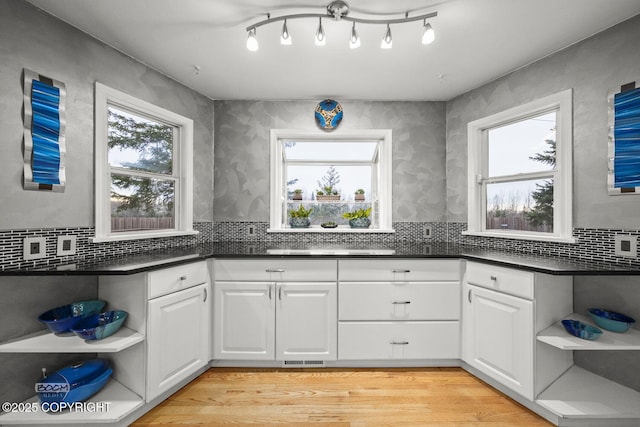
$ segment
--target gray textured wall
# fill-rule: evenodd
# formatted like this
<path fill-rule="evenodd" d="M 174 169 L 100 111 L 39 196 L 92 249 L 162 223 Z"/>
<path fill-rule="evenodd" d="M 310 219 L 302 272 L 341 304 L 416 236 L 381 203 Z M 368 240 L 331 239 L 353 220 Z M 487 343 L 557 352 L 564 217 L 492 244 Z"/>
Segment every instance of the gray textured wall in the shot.
<path fill-rule="evenodd" d="M 0 148 L 0 181 L 2 185 L 0 209 L 0 229 L 88 226 L 94 225 L 93 171 L 94 131 L 93 122 L 94 82 L 99 81 L 109 86 L 193 119 L 194 123 L 195 180 L 194 187 L 194 221 L 212 221 L 213 117 L 213 102 L 195 92 L 86 35 L 78 30 L 48 15 L 42 13 L 24 1 L 0 0 L 0 122 L 2 129 Z M 64 193 L 24 191 L 22 187 L 23 155 L 22 147 L 23 125 L 21 113 L 23 104 L 21 77 L 23 67 L 64 82 L 67 89 L 66 115 L 67 121 L 66 139 L 67 149 L 66 165 L 67 185 Z"/>
<path fill-rule="evenodd" d="M 317 129 L 313 113 L 317 101 L 215 101 L 215 191 L 214 220 L 219 221 L 248 220 L 269 221 L 269 132 L 271 128 L 290 129 Z M 339 100 L 344 109 L 344 118 L 339 129 L 393 129 L 393 221 L 445 221 L 445 104 L 441 102 L 359 102 Z"/>
<path fill-rule="evenodd" d="M 640 229 L 640 196 L 607 196 L 607 93 L 630 81 L 640 81 L 640 15 L 591 38 L 447 102 L 447 197 L 448 219 L 452 221 L 467 221 L 467 123 L 492 114 L 568 88 L 574 88 L 574 143 L 574 189 L 573 202 L 575 227 Z"/>

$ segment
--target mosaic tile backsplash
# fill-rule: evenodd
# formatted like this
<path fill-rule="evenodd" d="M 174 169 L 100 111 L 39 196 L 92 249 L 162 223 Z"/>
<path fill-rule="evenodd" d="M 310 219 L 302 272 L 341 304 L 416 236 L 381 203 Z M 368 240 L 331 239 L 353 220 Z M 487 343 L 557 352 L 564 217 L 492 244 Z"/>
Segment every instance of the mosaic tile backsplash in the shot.
<path fill-rule="evenodd" d="M 80 260 L 96 261 L 156 250 L 191 246 L 211 242 L 259 242 L 281 246 L 289 242 L 310 245 L 318 244 L 373 245 L 393 245 L 400 242 L 446 242 L 534 255 L 557 256 L 574 259 L 599 261 L 628 266 L 640 267 L 640 259 L 617 256 L 614 250 L 614 236 L 619 234 L 640 236 L 640 230 L 600 229 L 574 228 L 573 234 L 577 242 L 573 244 L 544 242 L 471 236 L 460 234 L 467 229 L 467 223 L 445 222 L 398 222 L 393 224 L 396 233 L 333 233 L 329 234 L 313 233 L 267 233 L 268 222 L 230 221 L 226 222 L 204 222 L 194 223 L 194 228 L 200 233 L 195 236 L 174 237 L 103 243 L 93 243 L 89 240 L 94 234 L 94 229 L 90 227 L 17 230 L 0 231 L 0 270 L 10 270 L 70 264 Z M 47 258 L 27 261 L 23 260 L 23 241 L 25 237 L 45 237 Z M 57 236 L 76 235 L 76 255 L 56 256 Z M 425 236 L 425 228 L 429 228 L 429 237 Z M 249 235 L 251 227 L 255 233 Z"/>

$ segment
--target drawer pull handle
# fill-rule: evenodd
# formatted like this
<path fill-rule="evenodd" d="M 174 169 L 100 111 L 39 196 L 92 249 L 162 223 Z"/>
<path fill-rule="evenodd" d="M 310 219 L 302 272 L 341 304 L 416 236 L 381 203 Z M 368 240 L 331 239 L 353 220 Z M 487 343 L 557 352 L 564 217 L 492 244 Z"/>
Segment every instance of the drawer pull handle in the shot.
<path fill-rule="evenodd" d="M 282 269 L 278 268 L 280 269 L 266 269 L 266 272 L 271 273 L 284 273 L 285 271 L 286 270 Z"/>
<path fill-rule="evenodd" d="M 269 285 L 268 288 L 268 297 L 270 301 L 272 298 L 272 285 Z"/>
<path fill-rule="evenodd" d="M 282 286 L 280 286 L 278 290 L 278 297 L 281 302 L 282 299 Z"/>
<path fill-rule="evenodd" d="M 203 303 L 204 302 L 206 302 L 208 296 L 207 289 L 204 289 Z"/>
<path fill-rule="evenodd" d="M 391 269 L 392 273 L 410 273 L 410 270 L 408 269 Z"/>
<path fill-rule="evenodd" d="M 402 305 L 409 304 L 412 302 L 410 301 L 393 301 L 392 304 L 397 305 Z"/>
<path fill-rule="evenodd" d="M 468 300 L 470 304 L 471 302 L 471 289 L 469 289 L 468 294 Z"/>
<path fill-rule="evenodd" d="M 187 276 L 185 275 L 182 276 L 181 275 L 179 279 L 182 281 L 183 281 L 187 280 Z"/>
<path fill-rule="evenodd" d="M 390 341 L 390 344 L 393 345 L 407 345 L 410 343 L 407 341 Z"/>
<path fill-rule="evenodd" d="M 490 279 L 493 281 L 497 281 L 497 277 L 492 275 L 491 277 L 490 275 Z"/>

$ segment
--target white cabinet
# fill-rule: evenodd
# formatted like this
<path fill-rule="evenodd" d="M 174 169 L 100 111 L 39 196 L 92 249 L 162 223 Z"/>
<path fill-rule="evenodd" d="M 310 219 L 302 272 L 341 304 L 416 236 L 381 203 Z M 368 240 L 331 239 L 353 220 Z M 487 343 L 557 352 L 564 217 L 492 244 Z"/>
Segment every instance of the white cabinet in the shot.
<path fill-rule="evenodd" d="M 339 264 L 339 303 L 338 360 L 391 360 L 460 359 L 460 294 L 461 262 L 456 260 L 382 259 L 340 259 Z"/>
<path fill-rule="evenodd" d="M 214 308 L 213 359 L 261 360 L 274 360 L 275 306 L 273 299 L 275 285 L 271 283 L 255 282 L 216 282 L 214 284 Z"/>
<path fill-rule="evenodd" d="M 243 260 L 225 259 L 214 261 L 214 309 L 213 358 L 219 360 L 247 360 L 314 361 L 335 360 L 337 351 L 337 305 L 336 260 L 271 260 L 261 259 Z"/>
<path fill-rule="evenodd" d="M 532 401 L 538 393 L 545 389 L 570 365 L 570 361 L 560 352 L 536 344 L 536 334 L 569 313 L 572 307 L 572 281 L 570 277 L 554 276 L 472 262 L 467 262 L 464 276 L 462 322 L 462 359 L 470 366 L 500 384 Z"/>
<path fill-rule="evenodd" d="M 464 306 L 463 349 L 463 361 L 484 372 L 513 390 L 532 400 L 533 396 L 533 302 L 525 299 L 471 285 L 466 283 L 464 289 L 467 299 Z"/>
<path fill-rule="evenodd" d="M 150 401 L 208 364 L 209 360 L 210 314 L 208 269 L 206 261 L 189 265 L 184 268 L 178 267 L 156 271 L 148 275 L 148 295 L 157 296 L 148 300 L 147 353 L 147 373 L 146 400 Z"/>
<path fill-rule="evenodd" d="M 209 282 L 192 288 L 170 294 L 150 300 L 148 306 L 148 312 L 149 324 L 147 342 L 148 355 L 147 400 L 151 400 L 209 363 L 209 315 L 208 302 Z"/>

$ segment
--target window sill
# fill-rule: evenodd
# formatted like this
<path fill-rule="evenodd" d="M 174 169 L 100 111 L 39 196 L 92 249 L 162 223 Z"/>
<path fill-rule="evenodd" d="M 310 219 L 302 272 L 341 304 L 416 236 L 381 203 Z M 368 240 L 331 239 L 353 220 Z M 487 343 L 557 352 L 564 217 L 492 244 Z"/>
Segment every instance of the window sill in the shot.
<path fill-rule="evenodd" d="M 196 235 L 200 233 L 194 230 L 186 231 L 181 231 L 171 230 L 169 231 L 165 231 L 141 233 L 114 234 L 107 236 L 96 236 L 89 239 L 92 243 L 114 242 L 119 241 L 139 240 L 144 239 L 159 238 Z"/>
<path fill-rule="evenodd" d="M 547 236 L 527 234 L 508 233 L 495 231 L 491 232 L 469 231 L 464 231 L 460 234 L 465 235 L 483 237 L 493 237 L 509 239 L 513 239 L 545 242 L 566 243 L 576 243 L 576 239 L 572 237 L 551 236 Z"/>
<path fill-rule="evenodd" d="M 270 228 L 266 231 L 269 233 L 395 233 L 395 229 L 386 229 L 364 228 L 366 229 L 351 228 L 347 226 L 339 226 L 336 228 L 323 228 L 319 226 L 313 226 L 308 228 Z"/>

